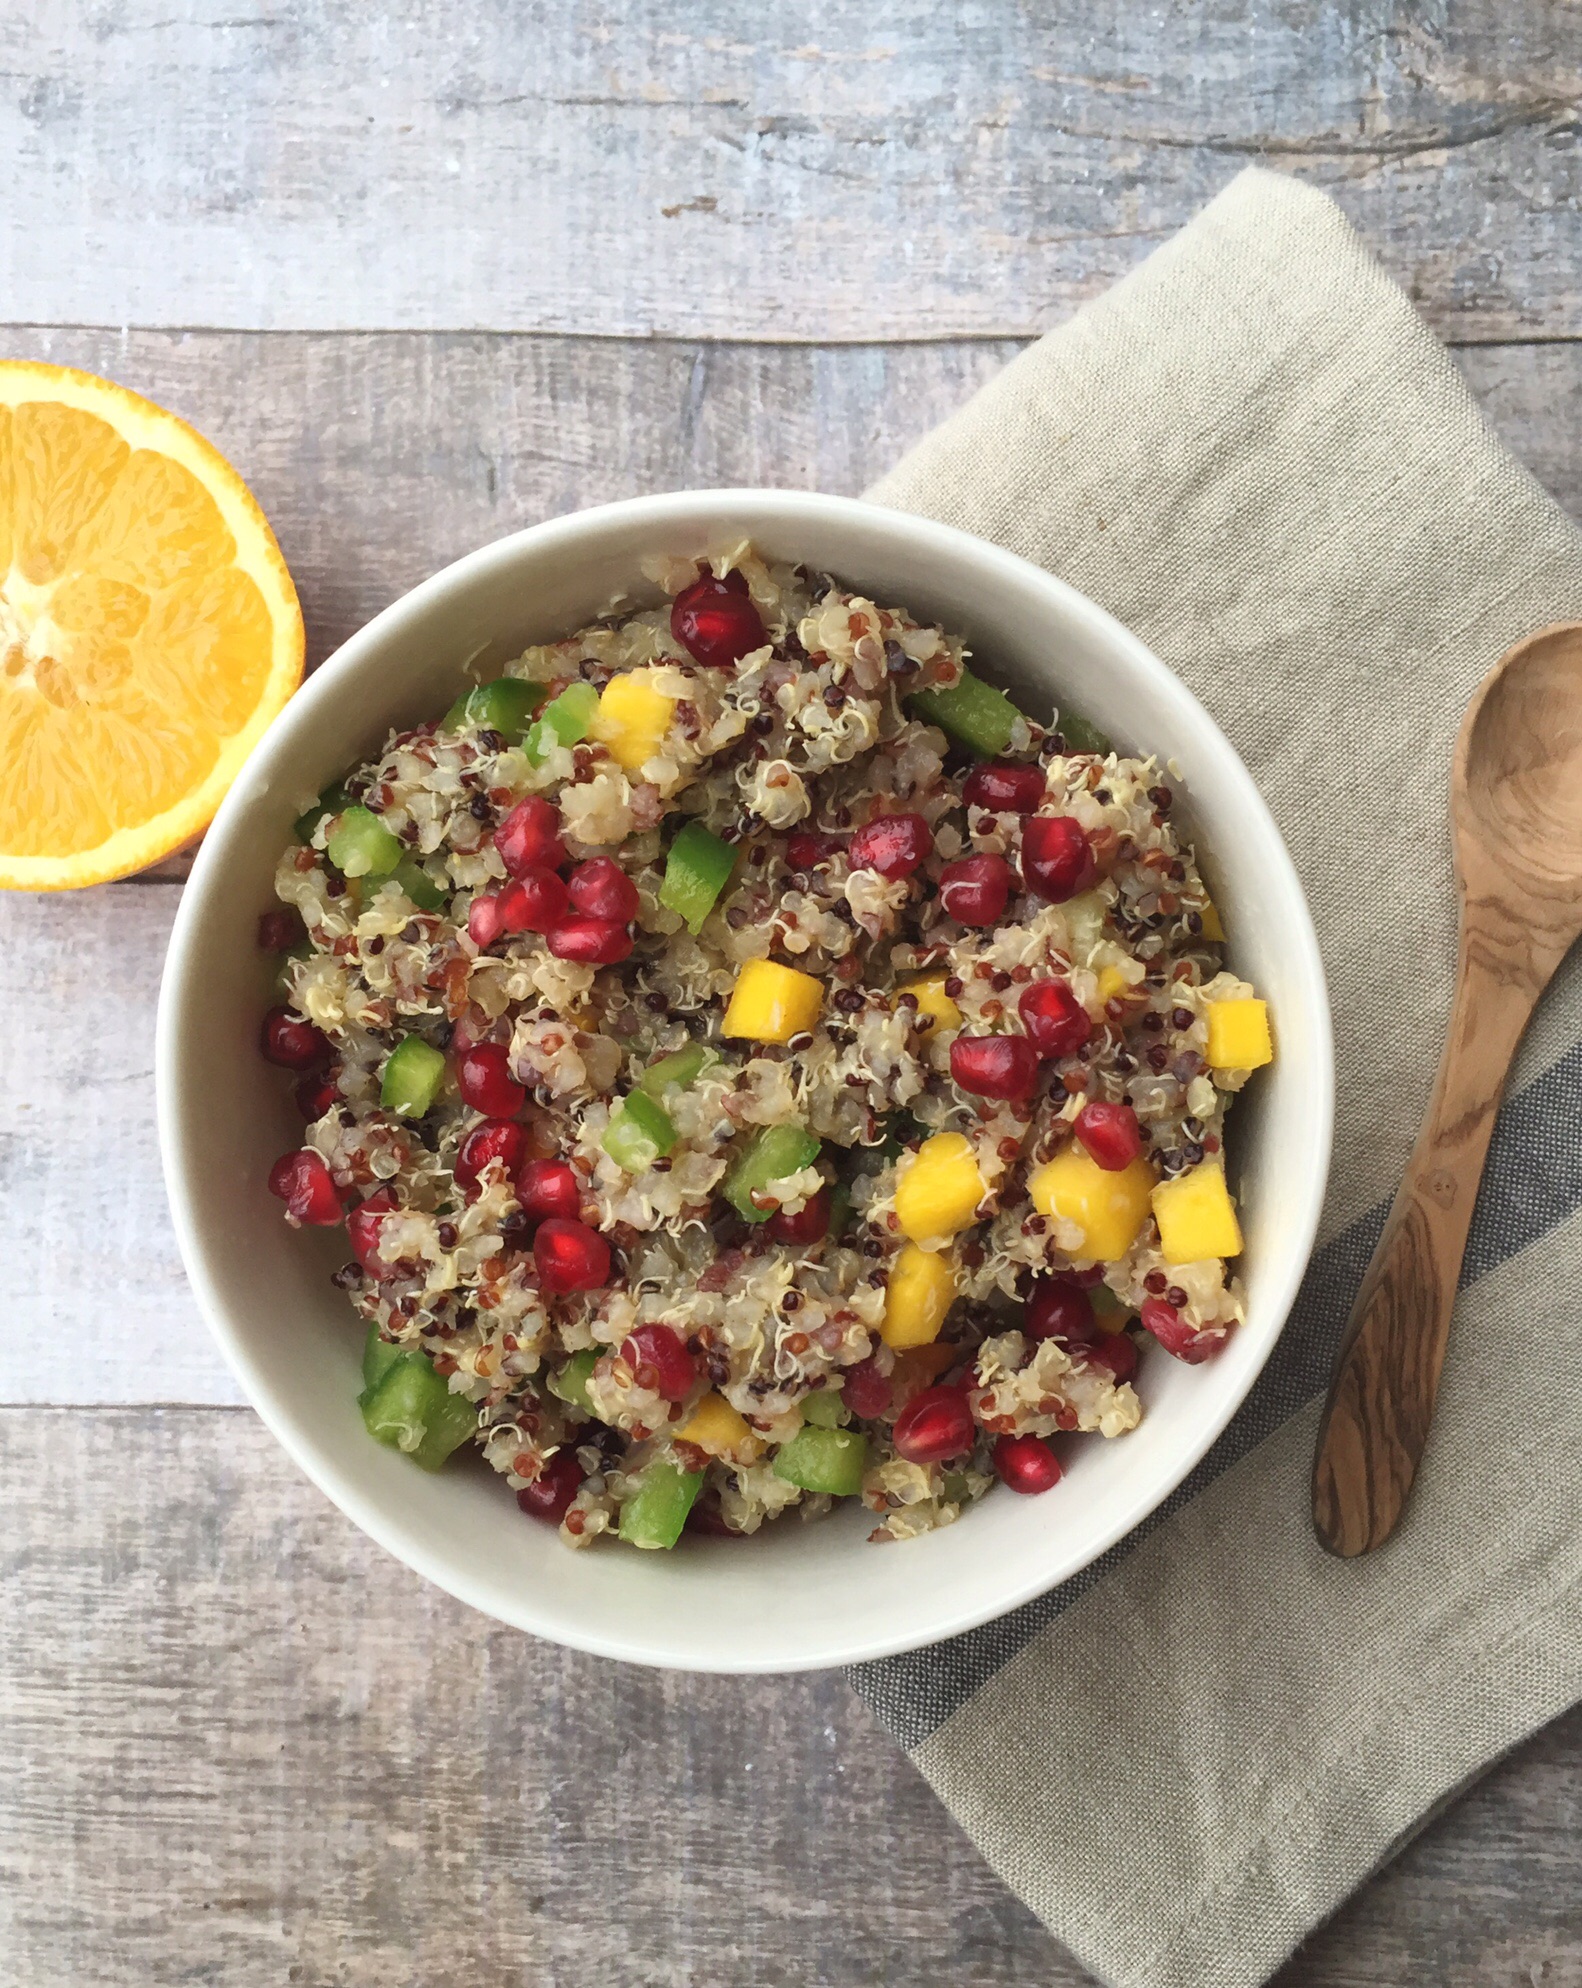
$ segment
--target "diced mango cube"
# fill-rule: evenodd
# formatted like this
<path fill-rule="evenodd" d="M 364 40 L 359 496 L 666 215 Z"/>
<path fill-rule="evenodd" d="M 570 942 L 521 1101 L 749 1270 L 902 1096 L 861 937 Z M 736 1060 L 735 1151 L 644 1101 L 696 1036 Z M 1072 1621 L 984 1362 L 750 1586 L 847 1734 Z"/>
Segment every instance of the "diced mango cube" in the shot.
<path fill-rule="evenodd" d="M 748 961 L 741 969 L 723 1021 L 722 1033 L 727 1037 L 785 1044 L 798 1034 L 812 1029 L 819 1018 L 824 994 L 823 984 L 814 977 L 765 958 Z"/>
<path fill-rule="evenodd" d="M 716 1457 L 725 1457 L 737 1454 L 756 1440 L 750 1426 L 742 1415 L 717 1393 L 710 1393 L 699 1402 L 692 1414 L 676 1433 L 679 1439 L 690 1443 Z"/>
<path fill-rule="evenodd" d="M 880 1337 L 893 1348 L 900 1349 L 932 1343 L 937 1337 L 957 1292 L 954 1265 L 948 1252 L 928 1252 L 909 1241 L 902 1249 L 890 1271 Z"/>
<path fill-rule="evenodd" d="M 1273 1061 L 1273 1049 L 1266 1001 L 1254 998 L 1210 1002 L 1206 1005 L 1208 1062 L 1214 1069 L 1251 1069 Z"/>
<path fill-rule="evenodd" d="M 1211 899 L 1205 899 L 1202 911 L 1202 932 L 1204 937 L 1214 942 L 1223 943 L 1227 937 L 1218 908 Z"/>
<path fill-rule="evenodd" d="M 940 974 L 926 976 L 908 982 L 902 990 L 915 996 L 919 1015 L 930 1017 L 934 1025 L 932 1033 L 937 1035 L 961 1029 L 964 1017 L 957 1004 L 945 991 L 946 975 Z"/>
<path fill-rule="evenodd" d="M 987 1189 L 978 1166 L 974 1147 L 963 1134 L 935 1133 L 901 1171 L 895 1194 L 896 1211 L 903 1231 L 914 1243 L 948 1238 L 971 1223 Z"/>
<path fill-rule="evenodd" d="M 1084 1244 L 1073 1253 L 1081 1259 L 1105 1262 L 1119 1260 L 1131 1246 L 1146 1218 L 1155 1177 L 1148 1160 L 1140 1157 L 1118 1172 L 1101 1168 L 1075 1140 L 1030 1177 L 1027 1188 L 1037 1211 L 1047 1218 L 1053 1216 L 1076 1223 L 1084 1232 Z"/>
<path fill-rule="evenodd" d="M 1234 1256 L 1242 1252 L 1243 1240 L 1234 1204 L 1227 1185 L 1223 1167 L 1218 1161 L 1204 1161 L 1186 1173 L 1160 1183 L 1152 1192 L 1152 1208 L 1159 1227 L 1162 1253 L 1167 1263 L 1173 1265 Z"/>
<path fill-rule="evenodd" d="M 1097 975 L 1097 998 L 1101 1009 L 1110 1001 L 1129 992 L 1131 984 L 1122 970 L 1114 964 L 1102 968 Z"/>
<path fill-rule="evenodd" d="M 638 771 L 657 752 L 669 728 L 676 701 L 655 688 L 647 671 L 635 670 L 613 676 L 600 695 L 590 734 L 627 771 Z"/>

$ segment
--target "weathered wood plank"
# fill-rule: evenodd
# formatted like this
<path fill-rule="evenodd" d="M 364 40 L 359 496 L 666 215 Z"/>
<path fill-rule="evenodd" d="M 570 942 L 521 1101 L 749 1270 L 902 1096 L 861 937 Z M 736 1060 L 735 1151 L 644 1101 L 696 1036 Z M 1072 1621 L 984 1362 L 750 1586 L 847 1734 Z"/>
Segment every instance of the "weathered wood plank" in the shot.
<path fill-rule="evenodd" d="M 1140 8 L 1066 0 L 1044 7 L 770 0 L 750 10 L 705 0 L 659 14 L 638 0 L 587 11 L 491 0 L 340 11 L 315 0 L 217 8 L 207 0 L 135 0 L 86 10 L 54 0 L 0 20 L 0 135 L 9 167 L 0 220 L 0 283 L 9 316 L 51 322 L 493 329 L 690 337 L 833 340 L 1027 334 L 1049 326 L 1178 227 L 1244 163 L 1262 160 L 1332 188 L 1437 325 L 1468 339 L 1575 335 L 1582 326 L 1577 254 L 1582 36 L 1567 0 L 1475 0 L 1428 11 L 1381 0 L 1317 9 L 1256 0 L 1229 7 Z"/>

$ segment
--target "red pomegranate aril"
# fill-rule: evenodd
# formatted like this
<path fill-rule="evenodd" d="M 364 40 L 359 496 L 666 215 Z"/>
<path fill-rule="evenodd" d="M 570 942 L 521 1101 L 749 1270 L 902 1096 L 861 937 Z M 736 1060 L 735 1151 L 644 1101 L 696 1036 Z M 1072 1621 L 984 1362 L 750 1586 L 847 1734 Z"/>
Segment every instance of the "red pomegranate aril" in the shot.
<path fill-rule="evenodd" d="M 778 1211 L 770 1218 L 767 1231 L 773 1240 L 787 1246 L 805 1246 L 821 1240 L 828 1231 L 831 1207 L 831 1192 L 826 1186 L 811 1196 L 795 1214 Z"/>
<path fill-rule="evenodd" d="M 494 1162 L 502 1162 L 507 1175 L 513 1175 L 522 1159 L 526 1137 L 524 1127 L 514 1120 L 497 1118 L 486 1120 L 469 1131 L 462 1141 L 454 1167 L 454 1177 L 457 1185 L 469 1191 L 475 1188 L 487 1166 Z"/>
<path fill-rule="evenodd" d="M 956 1037 L 950 1047 L 950 1072 L 958 1087 L 978 1096 L 1007 1100 L 1020 1100 L 1029 1097 L 1037 1085 L 1041 1065 L 1036 1049 L 1026 1037 L 1011 1035 Z"/>
<path fill-rule="evenodd" d="M 660 1322 L 637 1326 L 620 1347 L 620 1357 L 632 1371 L 638 1385 L 650 1389 L 669 1401 L 681 1400 L 689 1393 L 696 1380 L 696 1364 L 682 1337 L 673 1329 Z"/>
<path fill-rule="evenodd" d="M 523 878 L 530 869 L 544 868 L 558 871 L 569 859 L 560 835 L 561 819 L 557 808 L 542 797 L 530 796 L 517 805 L 495 831 L 494 843 L 512 877 Z"/>
<path fill-rule="evenodd" d="M 632 936 L 624 923 L 598 916 L 573 916 L 562 920 L 551 929 L 547 935 L 549 949 L 556 957 L 581 963 L 600 965 L 618 964 L 630 956 L 633 949 Z"/>
<path fill-rule="evenodd" d="M 611 1272 L 611 1252 L 605 1237 L 577 1220 L 553 1218 L 541 1222 L 534 1237 L 533 1250 L 541 1290 L 558 1295 L 601 1289 L 607 1285 Z"/>
<path fill-rule="evenodd" d="M 566 883 L 550 868 L 533 868 L 500 892 L 499 901 L 504 930 L 509 932 L 530 931 L 546 933 L 565 917 L 569 906 L 569 895 Z"/>
<path fill-rule="evenodd" d="M 966 804 L 998 813 L 1032 814 L 1045 797 L 1046 783 L 1044 772 L 1038 766 L 1001 761 L 988 761 L 980 764 L 968 775 L 963 787 L 963 799 Z"/>
<path fill-rule="evenodd" d="M 573 1449 L 561 1448 L 547 1461 L 539 1476 L 517 1491 L 517 1501 L 520 1509 L 529 1516 L 548 1524 L 559 1526 L 583 1482 L 582 1471 Z"/>
<path fill-rule="evenodd" d="M 570 1165 L 562 1161 L 541 1158 L 530 1160 L 520 1167 L 516 1179 L 516 1196 L 521 1209 L 530 1219 L 540 1222 L 554 1218 L 576 1222 L 579 1216 L 582 1196 L 577 1174 Z"/>
<path fill-rule="evenodd" d="M 304 937 L 304 928 L 299 914 L 294 910 L 282 908 L 261 914 L 257 930 L 257 945 L 264 951 L 279 953 L 288 951 Z"/>
<path fill-rule="evenodd" d="M 733 573 L 722 580 L 711 573 L 702 575 L 677 596 L 671 610 L 671 633 L 695 660 L 706 667 L 731 668 L 744 657 L 765 645 L 769 638 L 740 574 Z"/>
<path fill-rule="evenodd" d="M 1089 1366 L 1099 1366 L 1107 1369 L 1116 1385 L 1131 1380 L 1138 1369 L 1138 1352 L 1135 1342 L 1124 1332 L 1104 1335 L 1083 1350 L 1083 1357 Z"/>
<path fill-rule="evenodd" d="M 294 1097 L 297 1107 L 305 1122 L 312 1123 L 323 1116 L 339 1101 L 339 1091 L 333 1075 L 311 1075 L 302 1079 L 295 1088 Z"/>
<path fill-rule="evenodd" d="M 917 813 L 899 813 L 879 817 L 863 826 L 852 837 L 847 851 L 852 870 L 871 869 L 892 880 L 911 876 L 933 851 L 933 836 L 926 820 Z"/>
<path fill-rule="evenodd" d="M 939 897 L 948 914 L 959 923 L 971 926 L 994 925 L 1004 913 L 1013 883 L 1013 873 L 1003 857 L 995 854 L 977 854 L 946 865 L 939 879 Z"/>
<path fill-rule="evenodd" d="M 880 1372 L 874 1359 L 870 1357 L 845 1370 L 842 1389 L 842 1400 L 854 1416 L 865 1420 L 877 1418 L 889 1406 L 893 1391 L 892 1380 Z"/>
<path fill-rule="evenodd" d="M 347 1215 L 346 1222 L 350 1246 L 358 1262 L 365 1270 L 376 1271 L 380 1266 L 377 1260 L 379 1237 L 384 1216 L 396 1207 L 396 1196 L 389 1187 L 378 1190 Z"/>
<path fill-rule="evenodd" d="M 1022 1495 L 1037 1495 L 1052 1489 L 1062 1478 L 1064 1469 L 1044 1439 L 1033 1435 L 1011 1436 L 1001 1436 L 993 1446 L 992 1459 L 996 1474 L 1009 1489 Z"/>
<path fill-rule="evenodd" d="M 1093 1027 L 1091 1018 L 1066 981 L 1053 979 L 1031 983 L 1020 995 L 1018 1006 L 1024 1029 L 1042 1057 L 1057 1058 L 1072 1055 L 1090 1040 Z"/>
<path fill-rule="evenodd" d="M 1131 1107 L 1123 1104 L 1094 1101 L 1084 1106 L 1074 1123 L 1074 1135 L 1101 1169 L 1121 1172 L 1142 1154 L 1143 1142 L 1136 1114 Z"/>
<path fill-rule="evenodd" d="M 608 856 L 598 856 L 580 864 L 572 871 L 569 880 L 569 900 L 578 913 L 622 923 L 635 919 L 641 905 L 636 887 L 618 863 Z"/>
<path fill-rule="evenodd" d="M 482 894 L 474 898 L 468 912 L 468 934 L 480 951 L 486 950 L 505 934 L 506 927 L 505 920 L 504 893 L 494 894 Z"/>
<path fill-rule="evenodd" d="M 929 1464 L 945 1461 L 966 1453 L 973 1445 L 976 1430 L 967 1397 L 955 1387 L 938 1385 L 921 1392 L 904 1408 L 893 1426 L 893 1443 L 898 1454 L 910 1463 Z"/>
<path fill-rule="evenodd" d="M 1026 1305 L 1022 1328 L 1026 1336 L 1036 1341 L 1054 1339 L 1066 1344 L 1086 1344 L 1097 1339 L 1100 1331 L 1091 1300 L 1085 1291 L 1069 1280 L 1057 1276 L 1036 1280 Z"/>
<path fill-rule="evenodd" d="M 815 831 L 799 831 L 789 836 L 786 849 L 787 861 L 793 870 L 805 872 L 813 870 L 829 860 L 837 853 L 840 845 L 834 837 Z"/>
<path fill-rule="evenodd" d="M 294 1015 L 285 1006 L 276 1006 L 265 1013 L 259 1045 L 265 1059 L 279 1067 L 300 1071 L 312 1069 L 326 1059 L 331 1048 L 324 1035 L 312 1024 Z"/>
<path fill-rule="evenodd" d="M 323 1158 L 309 1148 L 282 1155 L 271 1170 L 268 1180 L 269 1191 L 285 1202 L 289 1215 L 301 1224 L 323 1226 L 338 1225 L 342 1218 L 342 1207 L 332 1176 Z"/>
<path fill-rule="evenodd" d="M 1199 1332 L 1183 1319 L 1175 1307 L 1161 1300 L 1150 1299 L 1141 1306 L 1141 1322 L 1166 1352 L 1188 1364 L 1200 1364 L 1213 1356 L 1222 1342 L 1219 1336 Z"/>
<path fill-rule="evenodd" d="M 457 1082 L 464 1102 L 491 1118 L 507 1118 L 516 1115 L 526 1101 L 526 1090 L 510 1076 L 506 1048 L 500 1044 L 484 1043 L 465 1050 L 457 1059 Z"/>
<path fill-rule="evenodd" d="M 1022 845 L 1022 873 L 1028 888 L 1052 903 L 1064 902 L 1082 890 L 1093 880 L 1094 869 L 1088 836 L 1079 822 L 1069 816 L 1032 816 L 1024 823 Z"/>

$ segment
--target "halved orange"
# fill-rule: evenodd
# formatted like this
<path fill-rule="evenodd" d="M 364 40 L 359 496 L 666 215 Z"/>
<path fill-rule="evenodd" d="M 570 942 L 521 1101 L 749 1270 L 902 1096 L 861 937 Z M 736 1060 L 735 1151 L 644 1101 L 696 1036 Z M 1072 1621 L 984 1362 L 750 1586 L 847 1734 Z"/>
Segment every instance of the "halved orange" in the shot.
<path fill-rule="evenodd" d="M 253 745 L 302 679 L 305 632 L 293 583 L 263 513 L 234 469 L 189 425 L 125 388 L 72 368 L 0 360 L 0 888 L 64 890 L 127 875 L 164 857 L 204 829 Z"/>

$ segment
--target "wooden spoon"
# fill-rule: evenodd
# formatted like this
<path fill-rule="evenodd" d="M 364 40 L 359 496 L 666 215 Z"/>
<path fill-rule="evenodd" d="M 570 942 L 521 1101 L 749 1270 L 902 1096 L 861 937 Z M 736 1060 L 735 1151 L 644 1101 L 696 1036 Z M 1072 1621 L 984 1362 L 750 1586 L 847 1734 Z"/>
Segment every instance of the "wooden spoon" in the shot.
<path fill-rule="evenodd" d="M 1313 1519 L 1321 1543 L 1339 1556 L 1356 1556 L 1383 1543 L 1399 1519 L 1427 1441 L 1472 1211 L 1509 1066 L 1539 996 L 1582 928 L 1582 624 L 1546 628 L 1511 648 L 1480 685 L 1460 728 L 1451 773 L 1451 820 L 1460 908 L 1458 977 L 1443 1056 L 1421 1131 L 1348 1322 L 1317 1442 L 1313 1475 Z"/>

